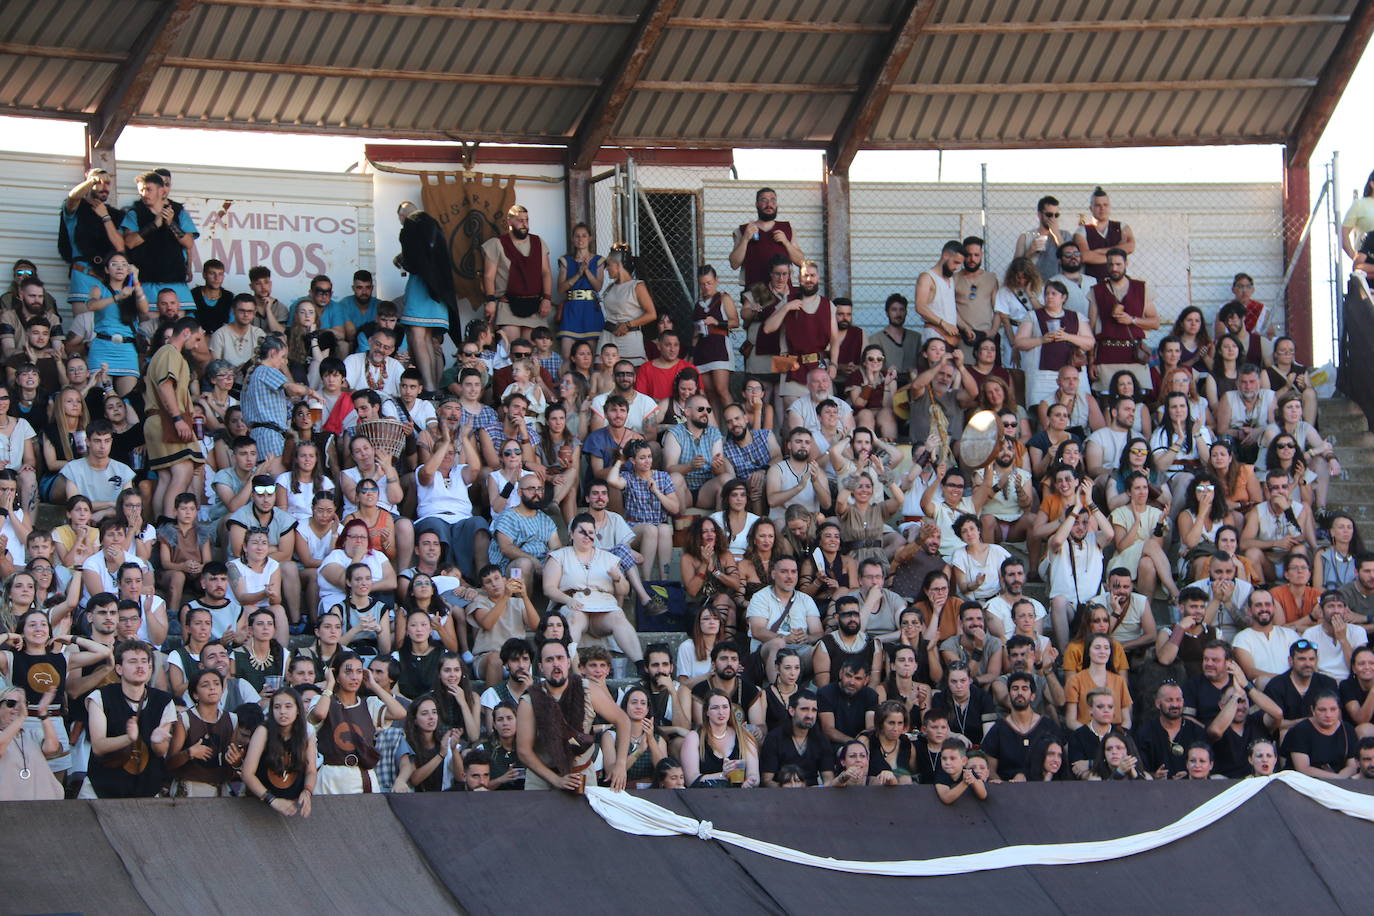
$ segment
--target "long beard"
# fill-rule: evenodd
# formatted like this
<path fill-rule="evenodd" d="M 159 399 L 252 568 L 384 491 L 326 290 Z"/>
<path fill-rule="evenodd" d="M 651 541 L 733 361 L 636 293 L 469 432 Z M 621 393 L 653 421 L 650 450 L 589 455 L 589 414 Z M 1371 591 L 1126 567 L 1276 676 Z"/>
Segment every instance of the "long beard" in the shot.
<path fill-rule="evenodd" d="M 942 264 L 941 267 L 941 273 L 945 278 L 949 278 L 953 276 L 954 272 L 951 268 L 946 265 Z"/>
<path fill-rule="evenodd" d="M 518 240 L 523 240 L 527 238 L 529 234 L 528 229 L 511 228 L 511 235 Z"/>

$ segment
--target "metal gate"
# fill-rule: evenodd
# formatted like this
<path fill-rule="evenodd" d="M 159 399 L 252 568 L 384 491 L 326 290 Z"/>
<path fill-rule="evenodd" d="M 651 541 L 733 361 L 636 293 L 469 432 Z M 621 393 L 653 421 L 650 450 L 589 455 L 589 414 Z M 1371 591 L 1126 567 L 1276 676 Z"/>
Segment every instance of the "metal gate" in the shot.
<path fill-rule="evenodd" d="M 623 166 L 617 166 L 593 178 L 593 215 L 595 240 L 601 250 L 609 250 L 611 243 L 624 242 L 638 258 L 637 277 L 648 286 L 659 315 L 670 315 L 678 332 L 687 332 L 692 306 L 696 299 L 696 267 L 701 261 L 700 192 L 696 190 L 646 189 L 640 186 L 636 164 L 632 158 Z"/>

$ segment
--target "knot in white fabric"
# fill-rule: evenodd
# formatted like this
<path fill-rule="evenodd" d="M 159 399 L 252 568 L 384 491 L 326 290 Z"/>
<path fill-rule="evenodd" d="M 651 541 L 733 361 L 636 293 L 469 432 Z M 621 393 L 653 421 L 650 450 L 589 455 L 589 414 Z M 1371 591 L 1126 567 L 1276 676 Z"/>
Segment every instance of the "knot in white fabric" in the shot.
<path fill-rule="evenodd" d="M 713 837 L 713 825 L 711 821 L 697 821 L 696 828 L 696 836 L 702 840 L 711 840 Z"/>

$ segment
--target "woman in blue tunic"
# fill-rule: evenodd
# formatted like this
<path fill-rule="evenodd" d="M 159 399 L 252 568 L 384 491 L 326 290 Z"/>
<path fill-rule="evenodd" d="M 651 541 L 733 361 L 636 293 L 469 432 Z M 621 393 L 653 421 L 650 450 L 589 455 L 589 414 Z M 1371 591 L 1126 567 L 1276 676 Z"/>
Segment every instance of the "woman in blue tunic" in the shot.
<path fill-rule="evenodd" d="M 401 252 L 394 263 L 408 274 L 400 323 L 409 328 L 410 351 L 427 391 L 435 391 L 443 368 L 442 333 L 447 330 L 460 344 L 461 326 L 458 317 L 451 258 L 443 231 L 435 219 L 407 200 L 397 209 L 402 225 L 400 236 Z"/>
<path fill-rule="evenodd" d="M 93 282 L 83 289 L 72 288 L 68 300 L 75 316 L 88 311 L 94 313 L 94 338 L 89 347 L 88 364 L 94 367 L 105 365 L 118 393 L 124 397 L 134 388 L 139 378 L 137 353 L 134 342 L 138 323 L 149 316 L 149 307 L 145 292 L 139 281 L 137 270 L 121 252 L 108 257 L 104 280 Z"/>
<path fill-rule="evenodd" d="M 572 230 L 573 251 L 558 259 L 558 290 L 563 299 L 558 317 L 560 347 L 565 363 L 570 359 L 572 347 L 577 340 L 586 340 L 594 344 L 605 325 L 598 294 L 605 282 L 604 267 L 601 257 L 591 252 L 591 233 L 586 223 L 577 223 Z"/>

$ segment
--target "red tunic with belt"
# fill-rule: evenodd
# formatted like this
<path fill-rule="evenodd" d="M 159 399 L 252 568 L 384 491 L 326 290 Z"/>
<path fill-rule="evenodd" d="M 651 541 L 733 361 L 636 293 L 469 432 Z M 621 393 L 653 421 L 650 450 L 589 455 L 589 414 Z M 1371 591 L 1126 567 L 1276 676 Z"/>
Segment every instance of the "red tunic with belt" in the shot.
<path fill-rule="evenodd" d="M 757 237 L 749 241 L 746 248 L 742 265 L 745 288 L 759 282 L 766 284 L 770 281 L 770 272 L 773 259 L 778 256 L 786 257 L 790 263 L 790 253 L 786 247 L 772 238 L 772 231 L 779 229 L 790 242 L 793 238 L 793 232 L 789 222 L 782 221 L 774 221 L 773 227 L 765 232 L 761 231 Z M 741 224 L 738 230 L 741 234 L 745 233 L 748 224 Z"/>
<path fill-rule="evenodd" d="M 804 384 L 808 373 L 819 365 L 821 359 L 826 358 L 831 342 L 832 305 L 829 299 L 822 296 L 818 298 L 818 305 L 814 313 L 808 313 L 802 308 L 795 309 L 784 321 L 783 326 L 785 331 L 789 354 L 801 358 L 801 366 L 787 375 L 791 381 Z"/>
<path fill-rule="evenodd" d="M 1109 283 L 1104 281 L 1092 287 L 1091 292 L 1101 326 L 1101 331 L 1096 338 L 1097 355 L 1096 362 L 1100 364 L 1120 364 L 1140 362 L 1136 354 L 1136 342 L 1145 338 L 1145 332 L 1138 326 L 1119 322 L 1113 316 L 1113 311 L 1119 303 L 1127 314 L 1137 319 L 1143 316 L 1146 299 L 1146 282 L 1128 277 L 1126 295 L 1119 301 L 1112 291 Z"/>
<path fill-rule="evenodd" d="M 510 264 L 506 292 L 507 297 L 530 297 L 541 298 L 543 294 L 543 271 L 545 256 L 542 240 L 536 235 L 528 235 L 529 247 L 529 254 L 522 254 L 514 242 L 510 233 L 499 236 L 500 244 Z"/>
<path fill-rule="evenodd" d="M 1099 232 L 1095 224 L 1090 223 L 1084 227 L 1084 234 L 1089 250 L 1101 250 L 1120 246 L 1123 236 L 1120 221 L 1109 221 L 1105 235 Z M 1083 264 L 1083 271 L 1101 283 L 1105 280 L 1107 273 L 1107 268 L 1105 264 Z"/>
<path fill-rule="evenodd" d="M 852 325 L 847 329 L 841 331 L 841 341 L 837 359 L 840 366 L 856 365 L 860 363 L 865 343 L 865 334 L 861 328 Z"/>

